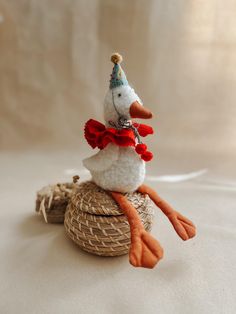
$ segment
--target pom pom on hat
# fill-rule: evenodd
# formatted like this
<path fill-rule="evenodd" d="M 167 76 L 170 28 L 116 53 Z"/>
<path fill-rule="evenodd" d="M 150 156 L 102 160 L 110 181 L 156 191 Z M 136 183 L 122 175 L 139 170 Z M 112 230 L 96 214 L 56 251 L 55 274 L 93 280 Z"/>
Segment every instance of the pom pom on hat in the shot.
<path fill-rule="evenodd" d="M 114 53 L 113 55 L 112 53 L 111 60 L 114 64 L 118 64 L 122 62 L 123 61 L 123 57 L 118 53 Z"/>
<path fill-rule="evenodd" d="M 114 64 L 111 76 L 110 83 L 110 89 L 112 89 L 118 87 L 122 85 L 128 85 L 128 82 L 125 74 L 120 65 L 123 59 L 121 55 L 119 53 L 115 53 L 111 55 L 111 60 Z"/>

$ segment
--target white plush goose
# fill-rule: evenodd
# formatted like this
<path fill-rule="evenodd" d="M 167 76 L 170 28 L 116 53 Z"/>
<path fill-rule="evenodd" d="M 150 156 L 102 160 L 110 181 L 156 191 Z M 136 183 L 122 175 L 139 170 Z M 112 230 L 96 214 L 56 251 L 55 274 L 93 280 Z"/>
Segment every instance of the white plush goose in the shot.
<path fill-rule="evenodd" d="M 84 160 L 83 163 L 86 168 L 90 171 L 93 181 L 99 186 L 106 190 L 121 192 L 134 192 L 143 183 L 145 175 L 145 163 L 136 152 L 134 147 L 122 147 L 111 143 L 91 157 Z M 119 119 L 125 119 L 128 123 L 132 123 L 131 118 L 152 118 L 152 113 L 141 105 L 141 102 L 138 96 L 132 88 L 128 85 L 122 85 L 113 89 L 109 89 L 106 95 L 104 105 L 104 115 L 106 126 L 111 127 L 111 125 L 119 126 Z"/>
<path fill-rule="evenodd" d="M 153 268 L 163 255 L 163 250 L 158 241 L 145 231 L 140 219 L 135 208 L 131 205 L 123 193 L 138 191 L 144 194 L 148 194 L 153 201 L 164 213 L 169 219 L 179 236 L 184 240 L 192 238 L 195 234 L 195 227 L 192 222 L 177 212 L 154 191 L 149 187 L 143 184 L 145 176 L 145 163 L 136 151 L 134 146 L 123 147 L 110 142 L 96 154 L 83 160 L 84 166 L 90 171 L 93 181 L 99 186 L 105 190 L 110 191 L 111 195 L 119 205 L 129 221 L 131 234 L 130 263 L 135 266 Z M 104 115 L 106 127 L 111 127 L 115 129 L 132 128 L 132 118 L 138 118 L 148 119 L 152 118 L 152 113 L 142 105 L 141 101 L 135 91 L 129 85 L 124 72 L 120 65 L 122 58 L 118 53 L 112 55 L 111 59 L 114 64 L 110 82 L 110 87 L 105 97 L 104 108 Z M 136 137 L 137 142 L 139 138 L 136 129 L 133 129 Z"/>

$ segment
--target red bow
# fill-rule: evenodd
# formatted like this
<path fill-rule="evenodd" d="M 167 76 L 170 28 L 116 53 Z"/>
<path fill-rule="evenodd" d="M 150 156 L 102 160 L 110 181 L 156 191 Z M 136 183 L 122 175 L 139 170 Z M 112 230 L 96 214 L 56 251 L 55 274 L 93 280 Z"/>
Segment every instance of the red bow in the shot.
<path fill-rule="evenodd" d="M 86 122 L 84 130 L 84 135 L 88 143 L 92 148 L 97 148 L 102 149 L 106 147 L 110 143 L 114 143 L 119 146 L 126 147 L 131 146 L 135 147 L 136 152 L 141 155 L 141 158 L 146 161 L 152 160 L 153 154 L 147 150 L 147 146 L 144 144 L 136 144 L 134 131 L 131 129 L 125 129 L 127 128 L 120 129 L 110 128 L 106 128 L 104 124 L 92 119 L 91 119 Z M 150 134 L 153 134 L 153 130 L 152 127 L 143 124 L 133 123 L 133 126 L 137 129 L 140 136 L 144 137 Z"/>

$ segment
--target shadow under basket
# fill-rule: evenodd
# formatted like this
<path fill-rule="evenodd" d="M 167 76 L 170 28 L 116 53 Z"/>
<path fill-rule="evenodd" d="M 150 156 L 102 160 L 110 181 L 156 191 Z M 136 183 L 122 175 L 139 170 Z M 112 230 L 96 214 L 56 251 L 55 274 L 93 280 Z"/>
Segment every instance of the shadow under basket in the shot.
<path fill-rule="evenodd" d="M 102 256 L 118 256 L 128 253 L 130 244 L 130 228 L 126 217 L 117 204 L 107 191 L 103 190 L 94 183 L 90 181 L 80 183 L 76 191 L 72 196 L 66 211 L 64 223 L 66 232 L 71 239 L 84 250 L 90 253 Z M 153 204 L 149 197 L 137 192 L 125 194 L 127 198 L 137 210 L 139 214 L 145 229 L 149 231 L 151 230 L 154 214 Z"/>

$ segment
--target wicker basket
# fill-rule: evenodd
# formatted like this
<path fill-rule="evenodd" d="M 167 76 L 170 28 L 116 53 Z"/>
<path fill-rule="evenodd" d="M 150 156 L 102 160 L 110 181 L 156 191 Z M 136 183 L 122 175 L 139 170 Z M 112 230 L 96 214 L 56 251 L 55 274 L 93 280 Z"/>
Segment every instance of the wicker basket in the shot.
<path fill-rule="evenodd" d="M 66 211 L 64 224 L 67 233 L 70 238 L 83 249 L 88 252 L 98 255 L 105 256 L 115 256 L 127 254 L 129 250 L 130 240 L 130 228 L 127 219 L 111 196 L 105 191 L 97 186 L 94 182 L 89 181 L 80 184 L 76 193 L 72 195 L 71 200 Z M 147 231 L 151 230 L 153 218 L 153 206 L 149 197 L 136 192 L 125 195 L 137 210 L 144 226 Z"/>
<path fill-rule="evenodd" d="M 75 190 L 77 185 L 70 183 L 57 183 L 59 184 L 45 186 L 39 191 L 37 193 L 36 205 L 35 210 L 44 217 L 45 222 L 50 223 L 63 223 L 65 214 L 66 208 L 70 200 L 72 194 Z"/>

